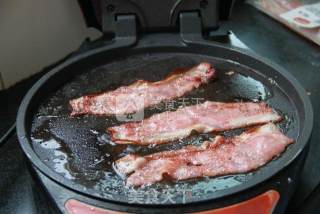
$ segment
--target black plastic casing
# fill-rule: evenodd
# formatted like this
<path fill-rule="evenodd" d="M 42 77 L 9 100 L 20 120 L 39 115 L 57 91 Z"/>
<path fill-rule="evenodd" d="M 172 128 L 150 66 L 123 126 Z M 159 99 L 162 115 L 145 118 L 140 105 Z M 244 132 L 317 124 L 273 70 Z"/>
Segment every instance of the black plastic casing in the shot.
<path fill-rule="evenodd" d="M 115 30 L 115 25 L 118 15 L 135 15 L 138 23 L 138 28 L 140 32 L 160 32 L 179 31 L 179 24 L 178 17 L 181 12 L 189 12 L 191 11 L 199 13 L 202 21 L 203 30 L 211 31 L 212 30 L 217 30 L 219 26 L 219 20 L 227 20 L 230 16 L 235 0 L 163 0 L 159 1 L 141 0 L 101 0 L 103 1 L 78 0 L 88 27 L 93 27 L 107 34 L 112 34 Z"/>
<path fill-rule="evenodd" d="M 179 25 L 180 33 L 153 33 L 143 34 L 137 37 L 136 15 L 122 15 L 117 18 L 114 32 L 115 36 L 113 40 L 100 40 L 83 47 L 81 51 L 53 69 L 41 78 L 29 91 L 25 97 L 19 109 L 17 121 L 17 132 L 20 144 L 42 184 L 53 198 L 60 210 L 64 212 L 63 204 L 67 199 L 74 198 L 99 207 L 118 211 L 136 213 L 161 213 L 166 212 L 187 213 L 224 207 L 236 203 L 246 200 L 272 189 L 281 193 L 280 200 L 274 213 L 283 213 L 287 204 L 294 190 L 295 182 L 290 183 L 289 178 L 295 181 L 303 163 L 312 129 L 313 123 L 313 113 L 311 103 L 305 91 L 293 76 L 274 63 L 246 51 L 213 41 L 203 39 L 201 18 L 196 11 L 179 13 Z M 89 65 L 93 65 L 102 60 L 110 62 L 120 55 L 128 55 L 132 56 L 143 53 L 181 53 L 179 52 L 213 56 L 234 61 L 254 69 L 268 77 L 277 77 L 277 82 L 286 94 L 290 94 L 290 98 L 298 114 L 299 128 L 298 139 L 291 147 L 290 151 L 286 151 L 281 157 L 264 169 L 262 173 L 244 184 L 223 190 L 216 194 L 204 195 L 201 200 L 186 204 L 164 205 L 153 205 L 129 204 L 124 200 L 113 201 L 97 196 L 95 192 L 84 189 L 82 185 L 67 179 L 63 177 L 51 169 L 41 160 L 33 149 L 30 137 L 30 131 L 33 114 L 44 97 L 56 90 L 79 72 L 80 68 Z M 60 191 L 52 191 L 52 188 L 58 190 Z"/>

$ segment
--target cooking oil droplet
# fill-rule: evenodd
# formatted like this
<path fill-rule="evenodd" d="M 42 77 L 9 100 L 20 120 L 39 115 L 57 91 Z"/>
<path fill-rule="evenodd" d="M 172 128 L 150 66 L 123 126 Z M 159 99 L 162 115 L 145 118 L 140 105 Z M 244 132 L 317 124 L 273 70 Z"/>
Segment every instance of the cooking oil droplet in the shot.
<path fill-rule="evenodd" d="M 90 132 L 96 135 L 100 133 L 99 132 L 95 130 L 90 129 Z"/>
<path fill-rule="evenodd" d="M 41 144 L 41 148 L 42 147 L 46 149 L 57 149 L 61 147 L 61 146 L 55 139 L 51 139 L 47 141 L 43 141 Z"/>

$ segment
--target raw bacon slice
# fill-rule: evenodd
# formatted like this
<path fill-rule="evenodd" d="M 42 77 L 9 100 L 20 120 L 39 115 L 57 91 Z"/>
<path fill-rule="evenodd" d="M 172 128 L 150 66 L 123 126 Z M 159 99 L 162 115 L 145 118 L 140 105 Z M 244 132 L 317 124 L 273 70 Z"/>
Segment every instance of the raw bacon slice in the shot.
<path fill-rule="evenodd" d="M 115 170 L 122 176 L 128 176 L 127 181 L 127 185 L 132 186 L 137 186 L 153 184 L 162 180 L 166 177 L 176 181 L 207 176 L 215 176 L 240 173 L 245 173 L 256 169 L 262 166 L 283 152 L 287 146 L 294 141 L 282 134 L 278 127 L 271 123 L 267 124 L 247 131 L 238 136 L 231 138 L 225 138 L 221 136 L 217 136 L 213 142 L 204 142 L 200 147 L 192 146 L 188 146 L 179 150 L 171 151 L 166 151 L 153 154 L 142 157 L 137 155 L 130 154 L 116 161 L 114 165 Z"/>
<path fill-rule="evenodd" d="M 223 131 L 257 124 L 261 124 L 269 122 L 273 122 L 281 120 L 281 117 L 264 103 L 253 103 L 249 102 L 243 103 L 224 103 L 207 101 L 201 104 L 191 106 L 178 109 L 177 111 L 169 111 L 154 115 L 149 118 L 139 122 L 127 123 L 119 126 L 108 128 L 108 131 L 113 141 L 119 144 L 135 144 L 139 145 L 158 144 L 189 136 L 193 130 L 194 130 L 200 133 L 206 133 L 214 131 Z"/>
<path fill-rule="evenodd" d="M 200 63 L 200 64 L 188 70 L 181 72 L 175 72 L 171 74 L 164 80 L 156 82 L 150 82 L 143 80 L 139 80 L 128 86 L 123 86 L 113 91 L 106 92 L 98 95 L 88 95 L 69 101 L 72 108 L 71 116 L 86 114 L 109 115 L 115 115 L 128 114 L 143 110 L 144 108 L 158 104 L 162 101 L 169 100 L 179 97 L 192 90 L 199 87 L 201 84 L 206 83 L 214 76 L 215 71 L 209 63 Z"/>

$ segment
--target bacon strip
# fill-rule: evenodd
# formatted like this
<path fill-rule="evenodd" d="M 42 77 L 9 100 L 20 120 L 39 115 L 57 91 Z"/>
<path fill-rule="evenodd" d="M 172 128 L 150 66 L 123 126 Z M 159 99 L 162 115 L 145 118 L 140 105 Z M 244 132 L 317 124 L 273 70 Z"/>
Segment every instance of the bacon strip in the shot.
<path fill-rule="evenodd" d="M 204 142 L 200 147 L 192 146 L 188 146 L 182 149 L 173 151 L 166 151 L 153 154 L 142 157 L 137 155 L 130 154 L 116 161 L 114 165 L 115 170 L 121 175 L 125 176 L 129 175 L 127 179 L 127 185 L 132 186 L 137 186 L 153 184 L 162 180 L 166 177 L 176 181 L 207 176 L 215 176 L 239 173 L 245 173 L 256 169 L 262 166 L 283 152 L 287 146 L 294 141 L 287 137 L 272 123 L 267 124 L 250 130 L 232 138 L 225 138 L 221 136 L 217 136 L 213 142 Z"/>
<path fill-rule="evenodd" d="M 214 76 L 215 71 L 209 63 L 200 63 L 200 64 L 184 72 L 174 72 L 165 79 L 157 82 L 150 82 L 143 80 L 139 80 L 128 86 L 123 86 L 113 91 L 106 92 L 98 95 L 88 95 L 69 101 L 72 108 L 71 116 L 86 114 L 109 115 L 117 115 L 133 113 L 142 110 L 147 107 L 155 105 L 163 101 L 177 98 L 207 82 Z"/>
<path fill-rule="evenodd" d="M 197 105 L 181 108 L 176 111 L 169 111 L 154 115 L 140 122 L 127 123 L 119 126 L 113 127 L 107 129 L 113 141 L 119 144 L 135 144 L 139 145 L 158 144 L 186 137 L 194 130 L 200 133 L 206 133 L 214 131 L 223 131 L 257 124 L 261 124 L 269 122 L 273 122 L 281 120 L 281 117 L 264 103 L 224 103 L 207 101 L 207 102 Z"/>

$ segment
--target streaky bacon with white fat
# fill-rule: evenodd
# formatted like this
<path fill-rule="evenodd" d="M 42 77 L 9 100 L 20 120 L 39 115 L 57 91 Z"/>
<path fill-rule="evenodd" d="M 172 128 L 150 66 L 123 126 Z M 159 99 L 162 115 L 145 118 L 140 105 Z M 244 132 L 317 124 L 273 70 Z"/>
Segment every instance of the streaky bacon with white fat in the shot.
<path fill-rule="evenodd" d="M 283 152 L 287 146 L 294 141 L 282 134 L 278 127 L 271 123 L 267 124 L 247 131 L 238 136 L 227 138 L 218 135 L 212 142 L 206 141 L 200 146 L 188 146 L 178 150 L 160 152 L 145 156 L 140 156 L 132 154 L 126 156 L 116 161 L 114 165 L 115 170 L 122 176 L 127 176 L 127 185 L 132 186 L 141 186 L 156 183 L 166 178 L 176 181 L 209 176 L 215 176 L 240 173 L 245 173 L 256 169 L 262 166 Z"/>
<path fill-rule="evenodd" d="M 151 82 L 143 80 L 139 80 L 128 86 L 122 86 L 115 90 L 96 95 L 86 95 L 76 99 L 74 99 L 69 102 L 72 109 L 71 116 L 86 114 L 109 115 L 115 115 L 128 114 L 140 111 L 147 107 L 155 105 L 163 101 L 171 100 L 181 96 L 207 82 L 214 76 L 215 72 L 214 68 L 208 63 L 203 62 L 192 68 L 182 72 L 172 72 L 166 79 L 156 82 Z"/>
<path fill-rule="evenodd" d="M 200 133 L 206 133 L 214 131 L 222 131 L 259 124 L 274 122 L 281 120 L 281 116 L 274 111 L 264 103 L 254 103 L 250 102 L 236 103 L 225 103 L 207 101 L 201 104 L 181 108 L 175 111 L 169 111 L 154 115 L 149 118 L 139 122 L 126 123 L 118 126 L 108 128 L 107 130 L 114 142 L 120 144 L 135 144 L 139 145 L 158 144 L 167 142 L 189 136 L 193 130 L 194 130 Z"/>

